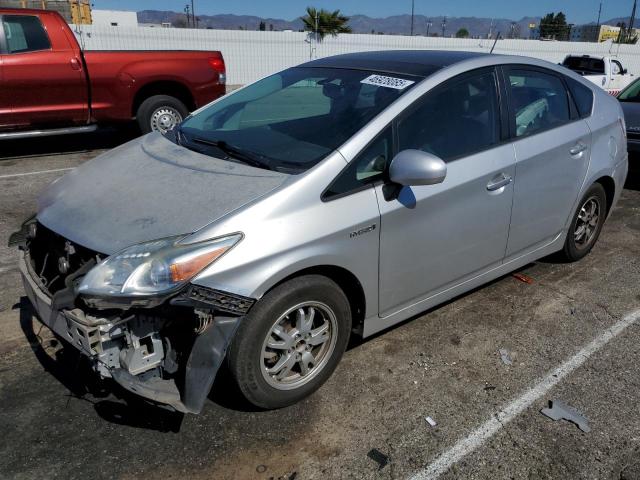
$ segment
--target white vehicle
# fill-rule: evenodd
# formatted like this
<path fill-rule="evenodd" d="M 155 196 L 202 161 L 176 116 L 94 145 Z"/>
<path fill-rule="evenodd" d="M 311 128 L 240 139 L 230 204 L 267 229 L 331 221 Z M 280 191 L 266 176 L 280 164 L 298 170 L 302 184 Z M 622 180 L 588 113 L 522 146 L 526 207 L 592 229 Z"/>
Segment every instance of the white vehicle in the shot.
<path fill-rule="evenodd" d="M 608 57 L 599 57 L 587 55 L 580 56 L 572 55 L 568 55 L 561 64 L 581 75 L 586 79 L 599 86 L 613 95 L 616 95 L 624 88 L 634 80 L 634 76 L 627 71 L 619 60 Z"/>

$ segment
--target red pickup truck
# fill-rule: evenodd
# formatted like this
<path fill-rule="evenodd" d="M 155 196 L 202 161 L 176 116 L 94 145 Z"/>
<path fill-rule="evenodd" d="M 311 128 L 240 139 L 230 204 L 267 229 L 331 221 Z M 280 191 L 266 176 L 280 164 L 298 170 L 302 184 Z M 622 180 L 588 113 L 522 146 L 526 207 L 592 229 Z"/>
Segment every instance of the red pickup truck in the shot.
<path fill-rule="evenodd" d="M 214 51 L 82 51 L 72 30 L 57 12 L 42 10 L 16 9 L 0 9 L 0 139 L 69 133 L 93 130 L 97 124 L 129 121 L 135 118 L 144 133 L 154 130 L 166 131 L 184 118 L 189 112 L 225 94 L 225 64 L 221 52 Z"/>

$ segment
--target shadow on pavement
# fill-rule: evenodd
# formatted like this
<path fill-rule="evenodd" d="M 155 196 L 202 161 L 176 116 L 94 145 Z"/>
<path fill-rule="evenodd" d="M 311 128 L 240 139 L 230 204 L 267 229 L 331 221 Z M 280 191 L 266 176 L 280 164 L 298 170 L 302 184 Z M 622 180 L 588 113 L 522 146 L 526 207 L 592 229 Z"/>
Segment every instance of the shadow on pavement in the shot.
<path fill-rule="evenodd" d="M 18 157 L 22 158 L 45 155 L 58 155 L 104 149 L 110 149 L 138 137 L 140 133 L 136 125 L 132 123 L 115 127 L 109 127 L 101 128 L 94 132 L 79 134 L 12 140 L 1 140 L 0 160 Z"/>
<path fill-rule="evenodd" d="M 91 403 L 99 416 L 111 423 L 164 432 L 179 432 L 184 417 L 182 413 L 170 411 L 148 403 L 122 389 L 114 382 L 101 380 L 91 367 L 87 358 L 70 346 L 61 346 L 61 341 L 56 339 L 44 341 L 39 335 L 40 326 L 36 323 L 38 331 L 34 331 L 34 323 L 35 313 L 27 297 L 22 297 L 14 307 L 20 309 L 20 325 L 36 358 L 46 371 L 62 384 L 69 391 L 68 396 Z M 48 350 L 52 350 L 54 356 L 49 355 Z"/>

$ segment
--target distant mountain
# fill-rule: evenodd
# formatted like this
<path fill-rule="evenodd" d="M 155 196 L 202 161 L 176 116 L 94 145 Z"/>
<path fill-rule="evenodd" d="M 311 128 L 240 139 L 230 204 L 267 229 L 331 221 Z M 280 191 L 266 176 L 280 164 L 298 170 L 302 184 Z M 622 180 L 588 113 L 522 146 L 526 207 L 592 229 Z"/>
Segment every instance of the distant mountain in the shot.
<path fill-rule="evenodd" d="M 508 19 L 497 19 L 470 17 L 446 17 L 445 36 L 454 35 L 461 28 L 466 28 L 472 36 L 479 36 L 486 37 L 491 30 L 495 34 L 500 31 L 503 37 L 508 37 L 511 32 L 525 38 L 529 36 L 529 24 L 539 22 L 539 17 L 526 17 L 516 21 Z M 299 18 L 290 21 L 279 19 L 242 15 L 221 14 L 217 15 L 198 15 L 198 27 L 203 28 L 259 30 L 260 21 L 264 21 L 267 29 L 272 25 L 274 30 L 291 30 L 298 31 L 303 28 L 303 23 Z M 411 15 L 400 15 L 383 18 L 374 18 L 363 15 L 354 15 L 350 17 L 349 24 L 354 33 L 378 33 L 402 35 L 409 35 L 411 28 Z M 157 23 L 168 22 L 176 26 L 185 26 L 185 15 L 177 12 L 152 10 L 138 11 L 138 23 Z M 429 35 L 442 35 L 442 24 L 445 17 L 429 17 L 417 14 L 414 18 L 414 35 L 425 35 L 427 31 L 427 24 L 432 23 L 429 27 Z"/>
<path fill-rule="evenodd" d="M 292 30 L 296 31 L 302 29 L 303 25 L 302 21 L 298 19 L 291 21 L 269 18 L 263 18 L 255 16 L 226 14 L 221 14 L 217 15 L 198 15 L 198 28 L 258 30 L 260 22 L 264 20 L 267 30 L 272 25 L 274 30 Z M 144 10 L 137 12 L 138 23 L 158 23 L 168 22 L 175 26 L 183 26 L 185 23 L 185 14 L 171 11 Z"/>

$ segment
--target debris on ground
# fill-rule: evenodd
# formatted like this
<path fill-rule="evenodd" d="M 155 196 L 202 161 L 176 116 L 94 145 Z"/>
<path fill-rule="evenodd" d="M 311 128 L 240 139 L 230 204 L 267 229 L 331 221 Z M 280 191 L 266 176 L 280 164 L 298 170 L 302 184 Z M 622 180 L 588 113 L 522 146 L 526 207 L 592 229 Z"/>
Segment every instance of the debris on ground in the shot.
<path fill-rule="evenodd" d="M 551 400 L 549 403 L 549 408 L 545 408 L 541 409 L 541 413 L 555 421 L 563 419 L 573 423 L 578 426 L 579 429 L 588 434 L 591 430 L 589 425 L 588 420 L 583 414 L 573 407 L 570 406 L 559 400 Z"/>
<path fill-rule="evenodd" d="M 367 454 L 368 457 L 377 463 L 379 466 L 378 470 L 382 470 L 390 461 L 390 458 L 375 448 L 372 448 Z"/>
<path fill-rule="evenodd" d="M 534 280 L 530 277 L 524 274 L 520 273 L 512 273 L 512 276 L 518 280 L 524 283 L 529 284 L 533 284 Z"/>
<path fill-rule="evenodd" d="M 436 427 L 437 425 L 437 423 L 432 417 L 428 416 L 426 417 L 425 418 L 426 422 L 432 427 Z"/>
<path fill-rule="evenodd" d="M 492 391 L 496 389 L 497 387 L 486 382 L 485 381 L 485 386 L 483 388 L 484 391 Z"/>
<path fill-rule="evenodd" d="M 513 361 L 510 354 L 508 350 L 507 350 L 503 348 L 498 350 L 501 358 L 501 361 L 506 365 L 512 365 Z"/>

